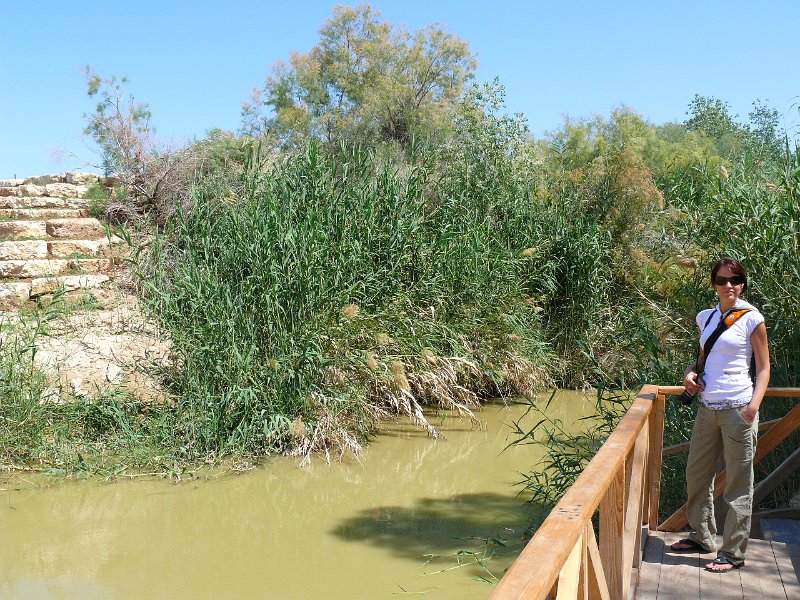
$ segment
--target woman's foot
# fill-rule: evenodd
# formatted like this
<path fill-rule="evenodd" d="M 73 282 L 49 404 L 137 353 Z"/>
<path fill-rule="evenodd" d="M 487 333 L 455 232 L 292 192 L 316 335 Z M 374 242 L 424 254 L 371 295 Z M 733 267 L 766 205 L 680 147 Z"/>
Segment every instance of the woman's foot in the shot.
<path fill-rule="evenodd" d="M 682 539 L 670 545 L 670 549 L 677 552 L 699 552 L 703 553 L 708 551 L 697 542 L 688 538 L 685 539 Z"/>
<path fill-rule="evenodd" d="M 736 564 L 732 563 L 728 558 L 723 555 L 720 555 L 713 561 L 705 565 L 705 570 L 717 573 L 725 573 L 742 567 L 745 563 Z"/>

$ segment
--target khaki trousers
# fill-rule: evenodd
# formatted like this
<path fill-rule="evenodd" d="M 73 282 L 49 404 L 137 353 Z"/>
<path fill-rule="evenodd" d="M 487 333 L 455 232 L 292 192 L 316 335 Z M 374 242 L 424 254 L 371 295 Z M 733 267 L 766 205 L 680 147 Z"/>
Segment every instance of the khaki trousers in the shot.
<path fill-rule="evenodd" d="M 748 424 L 740 414 L 738 408 L 718 410 L 711 410 L 701 404 L 698 409 L 691 440 L 686 474 L 688 495 L 687 506 L 688 519 L 691 530 L 690 537 L 710 552 L 716 551 L 735 565 L 743 565 L 751 524 L 753 486 L 753 459 L 757 440 L 758 414 L 752 424 Z M 722 545 L 717 549 L 713 496 L 714 490 L 713 482 L 720 453 L 724 458 L 726 471 L 723 498 L 729 509 L 724 524 Z"/>

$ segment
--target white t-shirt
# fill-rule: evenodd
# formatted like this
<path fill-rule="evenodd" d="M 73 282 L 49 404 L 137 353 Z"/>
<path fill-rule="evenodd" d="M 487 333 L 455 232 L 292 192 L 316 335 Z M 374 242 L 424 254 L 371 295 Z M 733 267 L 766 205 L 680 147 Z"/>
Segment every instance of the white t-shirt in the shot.
<path fill-rule="evenodd" d="M 752 398 L 753 388 L 749 373 L 750 362 L 753 353 L 751 335 L 758 325 L 764 322 L 764 318 L 756 308 L 739 298 L 733 309 L 751 309 L 720 335 L 706 359 L 704 370 L 705 387 L 700 396 L 701 402 L 707 407 L 714 410 L 742 407 L 748 405 Z M 702 331 L 700 338 L 700 348 L 715 330 L 722 316 L 718 305 L 713 309 L 708 309 L 700 312 L 696 318 L 698 326 Z"/>

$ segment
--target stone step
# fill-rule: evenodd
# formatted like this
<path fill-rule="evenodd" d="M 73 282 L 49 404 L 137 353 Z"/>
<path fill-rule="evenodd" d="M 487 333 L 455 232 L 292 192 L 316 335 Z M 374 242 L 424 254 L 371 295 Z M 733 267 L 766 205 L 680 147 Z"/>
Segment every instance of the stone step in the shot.
<path fill-rule="evenodd" d="M 19 239 L 47 239 L 46 221 L 30 221 L 20 220 L 18 221 L 0 221 L 0 241 L 4 240 Z"/>
<path fill-rule="evenodd" d="M 0 310 L 18 308 L 26 303 L 29 299 L 53 292 L 62 287 L 67 292 L 82 289 L 98 288 L 110 280 L 109 276 L 101 274 L 83 274 L 45 278 L 37 278 L 30 281 L 16 282 L 0 282 Z"/>
<path fill-rule="evenodd" d="M 30 221 L 26 220 L 0 221 L 0 241 L 14 239 L 82 239 L 95 240 L 107 237 L 105 228 L 97 219 L 88 217 L 67 218 Z"/>
<path fill-rule="evenodd" d="M 87 209 L 73 208 L 9 208 L 0 209 L 0 220 L 40 220 L 66 218 L 72 218 L 87 217 L 89 213 Z"/>
<path fill-rule="evenodd" d="M 107 237 L 105 227 L 95 218 L 87 217 L 83 218 L 51 219 L 46 221 L 46 232 L 51 238 L 60 239 L 95 240 Z"/>
<path fill-rule="evenodd" d="M 5 187 L 12 187 L 24 184 L 45 185 L 52 183 L 66 183 L 76 185 L 84 185 L 97 181 L 101 178 L 95 173 L 76 171 L 72 171 L 64 173 L 39 175 L 20 179 L 0 179 L 0 186 Z"/>
<path fill-rule="evenodd" d="M 96 240 L 57 240 L 53 241 L 41 240 L 8 241 L 0 242 L 0 260 L 31 260 L 53 258 L 92 257 L 99 257 L 114 243 L 120 243 L 119 238 L 114 237 L 112 241 L 107 238 Z"/>
<path fill-rule="evenodd" d="M 49 253 L 47 240 L 27 240 L 25 241 L 8 241 L 0 242 L 0 260 L 19 260 L 46 259 Z"/>
<path fill-rule="evenodd" d="M 83 197 L 88 190 L 88 185 L 77 185 L 60 182 L 38 184 L 32 183 L 25 183 L 14 186 L 0 186 L 0 197 L 44 196 L 63 198 L 78 198 Z"/>
<path fill-rule="evenodd" d="M 75 255 L 88 256 L 99 256 L 110 247 L 112 243 L 118 243 L 119 238 L 113 237 L 111 241 L 105 237 L 104 238 L 95 240 L 59 240 L 46 242 L 47 246 L 48 255 L 55 258 L 68 258 Z"/>
<path fill-rule="evenodd" d="M 0 277 L 25 279 L 30 278 L 53 277 L 68 275 L 70 271 L 76 271 L 80 273 L 95 273 L 111 270 L 113 265 L 111 259 L 95 258 L 87 259 L 45 259 L 23 260 L 0 260 Z"/>
<path fill-rule="evenodd" d="M 30 284 L 30 297 L 36 297 L 40 295 L 53 292 L 62 287 L 67 292 L 79 289 L 86 289 L 99 287 L 104 283 L 110 280 L 109 276 L 101 274 L 83 274 L 48 278 L 41 278 L 33 279 Z"/>
<path fill-rule="evenodd" d="M 23 209 L 38 208 L 61 209 L 86 209 L 88 205 L 87 200 L 80 198 L 74 198 L 48 197 L 39 195 L 13 196 L 4 196 L 0 193 L 0 209 Z M 0 192 L 4 189 L 5 188 L 0 188 Z"/>
<path fill-rule="evenodd" d="M 19 307 L 25 303 L 30 297 L 32 282 L 0 282 L 0 310 L 6 310 Z"/>

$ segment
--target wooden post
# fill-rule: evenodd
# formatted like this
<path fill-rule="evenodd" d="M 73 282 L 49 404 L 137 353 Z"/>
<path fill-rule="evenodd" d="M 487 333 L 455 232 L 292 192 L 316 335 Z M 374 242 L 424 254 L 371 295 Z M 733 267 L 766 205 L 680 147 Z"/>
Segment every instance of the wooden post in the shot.
<path fill-rule="evenodd" d="M 641 535 L 642 507 L 642 494 L 649 429 L 643 426 L 637 437 L 635 445 L 631 451 L 629 459 L 630 469 L 627 469 L 630 479 L 626 482 L 628 491 L 624 508 L 624 516 L 622 550 L 622 562 L 625 567 L 622 572 L 622 591 L 626 593 L 630 586 L 632 571 L 632 567 L 638 566 L 638 558 L 639 540 Z"/>
<path fill-rule="evenodd" d="M 650 415 L 649 426 L 649 433 L 650 437 L 648 463 L 648 499 L 645 512 L 648 526 L 655 527 L 658 523 L 660 499 L 660 494 L 662 463 L 662 453 L 664 432 L 666 395 L 658 393 L 654 400 L 653 410 Z"/>
<path fill-rule="evenodd" d="M 556 600 L 577 600 L 580 588 L 581 559 L 583 552 L 583 536 L 581 535 L 571 551 L 560 572 L 558 579 L 558 586 Z"/>
<path fill-rule="evenodd" d="M 578 600 L 590 600 L 589 593 L 589 573 L 588 544 L 588 535 L 594 536 L 594 532 L 590 520 L 587 526 L 585 526 L 581 535 L 581 558 L 578 595 Z"/>
<path fill-rule="evenodd" d="M 603 559 L 603 566 L 611 600 L 624 600 L 623 591 L 623 572 L 624 568 L 622 548 L 623 544 L 625 477 L 626 468 L 624 462 L 616 472 L 600 505 L 600 554 Z"/>
<path fill-rule="evenodd" d="M 584 537 L 586 541 L 588 562 L 587 567 L 589 578 L 588 600 L 610 600 L 610 595 L 602 561 L 591 521 L 589 521 L 585 528 Z"/>

